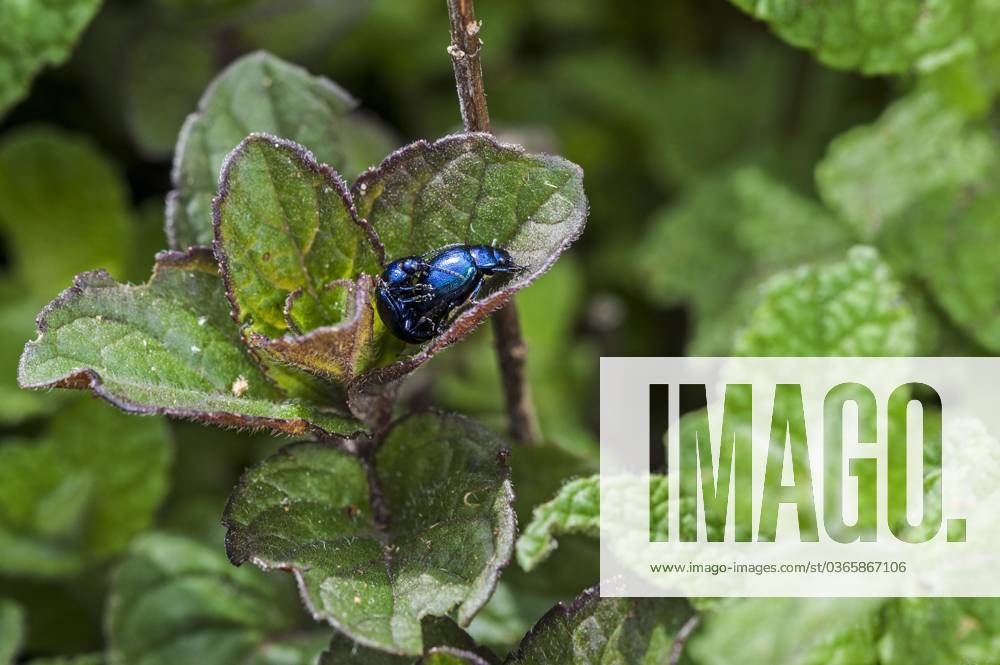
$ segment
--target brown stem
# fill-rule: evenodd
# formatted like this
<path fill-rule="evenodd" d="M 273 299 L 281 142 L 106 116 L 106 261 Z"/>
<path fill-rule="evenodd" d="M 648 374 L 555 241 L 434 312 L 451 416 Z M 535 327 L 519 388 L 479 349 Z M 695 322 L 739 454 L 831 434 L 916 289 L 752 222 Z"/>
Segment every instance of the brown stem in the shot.
<path fill-rule="evenodd" d="M 525 370 L 527 347 L 521 333 L 516 303 L 512 299 L 507 305 L 493 314 L 492 321 L 495 343 L 505 395 L 510 431 L 515 440 L 524 443 L 536 443 L 540 441 L 541 434 Z"/>
<path fill-rule="evenodd" d="M 667 665 L 679 665 L 684 647 L 686 643 L 700 623 L 700 616 L 696 614 L 691 617 L 687 621 L 681 628 L 675 638 L 670 651 L 669 657 L 667 661 Z"/>
<path fill-rule="evenodd" d="M 481 25 L 475 18 L 474 0 L 447 0 L 451 30 L 451 42 L 447 50 L 452 59 L 461 114 L 466 131 L 490 132 L 490 123 L 484 88 L 480 58 L 482 43 L 479 37 Z M 517 442 L 536 443 L 542 438 L 525 373 L 525 363 L 527 346 L 522 337 L 516 305 L 512 299 L 507 305 L 493 315 L 492 322 L 510 426 L 510 433 Z"/>
<path fill-rule="evenodd" d="M 490 132 L 490 124 L 484 88 L 480 58 L 482 43 L 479 37 L 481 24 L 475 20 L 474 0 L 447 0 L 451 30 L 451 42 L 447 50 L 452 59 L 461 113 L 466 130 L 472 132 Z"/>

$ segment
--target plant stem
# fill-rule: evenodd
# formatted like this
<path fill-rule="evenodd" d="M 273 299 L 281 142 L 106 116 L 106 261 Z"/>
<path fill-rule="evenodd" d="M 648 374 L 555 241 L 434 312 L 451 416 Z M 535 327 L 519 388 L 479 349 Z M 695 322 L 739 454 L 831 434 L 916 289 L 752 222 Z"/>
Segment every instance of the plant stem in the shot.
<path fill-rule="evenodd" d="M 451 32 L 451 42 L 447 50 L 452 59 L 461 114 L 466 130 L 472 132 L 491 132 L 485 93 L 480 58 L 481 41 L 479 35 L 481 24 L 475 20 L 474 0 L 447 0 Z"/>
<path fill-rule="evenodd" d="M 696 614 L 691 617 L 687 621 L 681 628 L 675 638 L 668 658 L 667 665 L 676 665 L 680 662 L 684 647 L 687 641 L 700 624 L 700 616 Z"/>
<path fill-rule="evenodd" d="M 513 300 L 492 315 L 492 323 L 496 344 L 496 350 L 502 379 L 511 434 L 515 440 L 524 443 L 538 443 L 541 438 L 537 417 L 525 372 L 527 346 L 522 336 L 516 305 Z M 451 42 L 447 50 L 452 59 L 460 109 L 465 129 L 471 132 L 491 132 L 483 81 L 480 57 L 482 42 L 479 37 L 481 25 L 475 18 L 474 0 L 447 0 L 451 30 Z"/>

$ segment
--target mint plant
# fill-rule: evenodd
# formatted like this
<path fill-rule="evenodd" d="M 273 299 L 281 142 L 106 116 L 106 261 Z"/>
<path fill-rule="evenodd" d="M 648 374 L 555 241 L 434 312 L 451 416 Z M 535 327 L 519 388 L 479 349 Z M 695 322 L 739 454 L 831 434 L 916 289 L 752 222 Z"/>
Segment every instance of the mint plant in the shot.
<path fill-rule="evenodd" d="M 338 168 L 356 172 L 380 142 L 360 140 L 349 112 L 355 103 L 337 87 L 261 52 L 232 65 L 211 87 L 182 131 L 167 214 L 168 236 L 178 249 L 160 252 L 147 285 L 120 284 L 103 271 L 84 273 L 38 317 L 38 336 L 26 346 L 18 372 L 22 387 L 88 389 L 127 412 L 165 414 L 225 426 L 264 428 L 291 435 L 311 435 L 316 442 L 292 445 L 247 473 L 232 494 L 223 517 L 230 561 L 293 571 L 311 616 L 330 624 L 358 644 L 389 653 L 422 654 L 421 619 L 452 614 L 466 625 L 487 600 L 512 553 L 515 529 L 504 442 L 473 422 L 433 413 L 390 422 L 396 382 L 467 333 L 547 269 L 582 230 L 587 211 L 580 168 L 559 158 L 532 155 L 482 134 L 457 135 L 403 147 L 357 177 L 350 189 L 334 166 L 318 162 L 307 146 L 266 132 L 295 126 L 295 139 L 314 142 Z M 438 337 L 420 348 L 403 348 L 374 313 L 375 281 L 387 260 L 457 243 L 499 244 L 515 257 L 520 273 L 460 311 Z M 215 170 L 221 169 L 214 199 L 208 185 Z M 152 540 L 150 556 L 171 543 Z M 428 570 L 451 579 L 437 582 Z M 233 123 L 234 104 L 242 117 Z"/>
<path fill-rule="evenodd" d="M 597 358 L 602 355 L 979 355 L 1000 351 L 996 97 L 1000 87 L 1000 14 L 989 0 L 838 2 L 724 0 L 627 6 L 613 0 L 480 3 L 481 25 L 469 0 L 427 3 L 386 0 L 288 3 L 277 0 L 7 3 L 0 15 L 0 327 L 0 664 L 533 664 L 588 663 L 934 665 L 998 660 L 999 604 L 990 599 L 601 599 L 598 594 Z M 496 244 L 524 268 L 455 310 L 440 335 L 411 346 L 392 335 L 373 306 L 385 264 L 454 244 Z M 927 459 L 925 491 L 940 491 L 939 459 Z M 667 486 L 663 473 L 652 476 L 654 498 Z"/>

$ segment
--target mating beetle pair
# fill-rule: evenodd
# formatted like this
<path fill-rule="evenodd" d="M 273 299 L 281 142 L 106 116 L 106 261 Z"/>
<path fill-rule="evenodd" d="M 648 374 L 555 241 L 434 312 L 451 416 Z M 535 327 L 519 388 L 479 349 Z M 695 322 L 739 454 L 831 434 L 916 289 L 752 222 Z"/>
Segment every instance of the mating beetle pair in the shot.
<path fill-rule="evenodd" d="M 377 307 L 381 319 L 393 334 L 409 343 L 422 343 L 438 335 L 444 328 L 450 315 L 457 307 L 476 298 L 486 278 L 498 274 L 513 273 L 522 269 L 506 250 L 485 245 L 452 245 L 424 257 L 414 256 L 403 257 L 388 264 L 378 281 L 377 292 Z"/>

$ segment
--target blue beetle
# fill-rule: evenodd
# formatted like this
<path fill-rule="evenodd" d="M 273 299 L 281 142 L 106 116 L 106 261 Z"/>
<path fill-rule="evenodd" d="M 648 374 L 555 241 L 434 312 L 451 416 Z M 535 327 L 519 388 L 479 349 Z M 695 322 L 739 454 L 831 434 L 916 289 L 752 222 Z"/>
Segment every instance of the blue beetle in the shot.
<path fill-rule="evenodd" d="M 506 250 L 486 245 L 452 245 L 425 256 L 409 256 L 398 259 L 388 264 L 379 279 L 377 289 L 377 307 L 381 319 L 393 334 L 408 343 L 420 343 L 430 340 L 441 332 L 450 314 L 461 305 L 476 298 L 487 277 L 498 274 L 518 272 L 521 268 Z"/>

